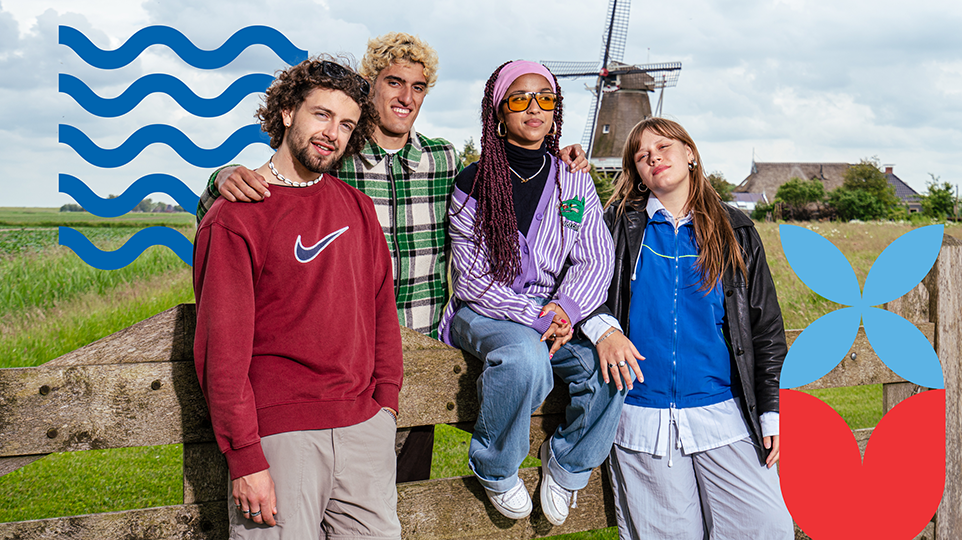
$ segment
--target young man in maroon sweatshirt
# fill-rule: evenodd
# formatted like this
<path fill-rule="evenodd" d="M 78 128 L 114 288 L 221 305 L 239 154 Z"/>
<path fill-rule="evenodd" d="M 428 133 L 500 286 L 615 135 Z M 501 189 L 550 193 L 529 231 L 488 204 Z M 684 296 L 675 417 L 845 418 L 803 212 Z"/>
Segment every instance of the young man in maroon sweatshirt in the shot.
<path fill-rule="evenodd" d="M 400 538 L 400 526 L 396 513 L 394 444 L 399 391 L 403 372 L 401 345 L 389 253 L 371 198 L 330 175 L 344 158 L 360 151 L 378 118 L 369 99 L 369 84 L 349 68 L 331 60 L 310 59 L 281 73 L 267 92 L 266 102 L 256 113 L 277 152 L 257 171 L 271 182 L 273 196 L 261 204 L 235 204 L 219 199 L 201 222 L 195 239 L 194 282 L 198 313 L 194 351 L 196 370 L 209 408 L 218 445 L 227 458 L 231 479 L 231 538 L 313 538 L 324 537 Z"/>

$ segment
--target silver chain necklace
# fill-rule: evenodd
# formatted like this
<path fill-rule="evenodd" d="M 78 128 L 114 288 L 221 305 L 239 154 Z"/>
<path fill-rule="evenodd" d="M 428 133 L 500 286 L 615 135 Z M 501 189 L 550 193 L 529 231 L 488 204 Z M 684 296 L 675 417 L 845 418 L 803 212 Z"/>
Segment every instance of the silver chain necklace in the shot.
<path fill-rule="evenodd" d="M 279 180 L 291 186 L 296 187 L 307 187 L 315 184 L 323 177 L 323 173 L 318 177 L 312 181 L 304 182 L 295 182 L 287 178 L 277 171 L 274 166 L 272 161 L 273 155 L 269 160 L 269 167 L 273 175 Z"/>
<path fill-rule="evenodd" d="M 547 163 L 547 154 L 543 158 L 543 162 L 541 167 L 539 169 L 535 174 L 531 176 L 526 178 L 519 174 L 514 169 L 509 166 L 509 170 L 517 176 L 521 181 L 521 183 L 526 183 L 536 177 L 542 172 L 544 168 Z"/>

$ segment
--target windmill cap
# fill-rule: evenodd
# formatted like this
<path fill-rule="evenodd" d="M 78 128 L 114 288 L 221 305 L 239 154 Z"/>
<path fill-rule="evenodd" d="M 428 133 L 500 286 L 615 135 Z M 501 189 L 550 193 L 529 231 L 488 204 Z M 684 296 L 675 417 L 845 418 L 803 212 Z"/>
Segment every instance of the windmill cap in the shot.
<path fill-rule="evenodd" d="M 557 92 L 553 76 L 547 68 L 539 63 L 531 61 L 518 60 L 505 65 L 500 71 L 494 86 L 494 102 L 495 106 L 500 103 L 511 84 L 519 77 L 528 74 L 538 74 L 544 76 L 551 87 L 552 91 Z"/>

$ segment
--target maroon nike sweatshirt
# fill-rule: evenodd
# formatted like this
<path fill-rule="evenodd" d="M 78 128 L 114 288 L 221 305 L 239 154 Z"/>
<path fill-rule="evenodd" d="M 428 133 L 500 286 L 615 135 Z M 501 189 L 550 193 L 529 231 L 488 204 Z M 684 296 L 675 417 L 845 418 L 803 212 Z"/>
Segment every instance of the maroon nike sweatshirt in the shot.
<path fill-rule="evenodd" d="M 210 413 L 218 446 L 227 457 L 232 479 L 269 468 L 260 446 L 260 437 L 284 432 L 342 427 L 358 424 L 374 416 L 383 405 L 397 410 L 403 371 L 402 352 L 389 253 L 371 198 L 328 174 L 317 185 L 300 188 L 271 185 L 272 196 L 261 203 L 232 203 L 219 198 L 200 224 L 195 239 L 193 274 L 197 313 L 194 355 L 196 370 Z"/>

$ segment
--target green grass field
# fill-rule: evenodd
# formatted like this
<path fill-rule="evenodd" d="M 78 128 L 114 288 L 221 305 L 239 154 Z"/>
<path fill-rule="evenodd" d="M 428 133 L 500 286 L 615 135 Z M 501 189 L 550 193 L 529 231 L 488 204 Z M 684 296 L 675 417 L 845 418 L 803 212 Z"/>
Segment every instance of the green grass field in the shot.
<path fill-rule="evenodd" d="M 83 213 L 60 213 L 50 209 L 18 209 L 0 208 L 0 223 L 13 224 L 0 227 L 0 299 L 0 367 L 21 367 L 37 365 L 68 352 L 182 302 L 191 302 L 193 298 L 189 267 L 169 249 L 157 246 L 149 248 L 131 264 L 118 270 L 106 271 L 90 267 L 68 248 L 58 245 L 57 227 L 32 227 L 30 223 L 66 215 L 75 220 L 88 216 L 90 223 L 102 219 Z M 121 227 L 90 227 L 83 221 L 74 226 L 101 250 L 114 250 L 140 229 L 129 225 Z M 175 227 L 191 240 L 194 234 L 193 217 L 186 214 L 139 214 L 152 224 Z"/>
<path fill-rule="evenodd" d="M 193 302 L 190 268 L 168 248 L 151 247 L 129 266 L 112 272 L 91 268 L 69 249 L 57 244 L 59 225 L 74 226 L 102 250 L 114 250 L 142 227 L 159 225 L 177 228 L 189 238 L 193 238 L 193 215 L 184 214 L 141 214 L 111 222 L 83 213 L 60 213 L 55 209 L 0 208 L 0 303 L 0 368 L 36 366 L 183 302 Z M 0 496 L 12 502 L 0 511 L 0 521 L 13 521 L 176 504 L 182 503 L 181 446 L 137 448 L 54 454 L 0 478 Z"/>
<path fill-rule="evenodd" d="M 186 214 L 138 214 L 127 223 L 111 222 L 79 213 L 60 213 L 53 209 L 0 208 L 0 281 L 5 284 L 0 294 L 0 368 L 38 365 L 180 303 L 193 301 L 190 268 L 167 248 L 153 247 L 125 270 L 103 271 L 90 268 L 68 249 L 57 245 L 57 225 L 78 226 L 101 249 L 113 249 L 142 226 L 161 225 L 176 227 L 191 239 L 193 235 L 193 216 Z M 91 451 L 52 455 L 0 478 L 0 521 L 14 521 L 176 504 L 182 503 L 181 446 Z M 757 225 L 766 248 L 787 327 L 800 329 L 838 306 L 811 292 L 791 271 L 781 251 L 776 224 Z M 851 262 L 861 283 L 878 254 L 893 240 L 912 228 L 908 225 L 870 224 L 823 224 L 807 224 L 836 244 Z M 852 428 L 875 426 L 881 416 L 881 389 L 880 385 L 811 392 L 837 409 Z M 438 426 L 432 476 L 438 478 L 467 475 L 467 433 L 448 426 Z M 580 539 L 617 538 L 614 528 L 567 536 Z M 961 227 L 952 225 L 946 232 L 960 238 Z M 523 466 L 537 466 L 539 461 L 529 458 Z"/>

